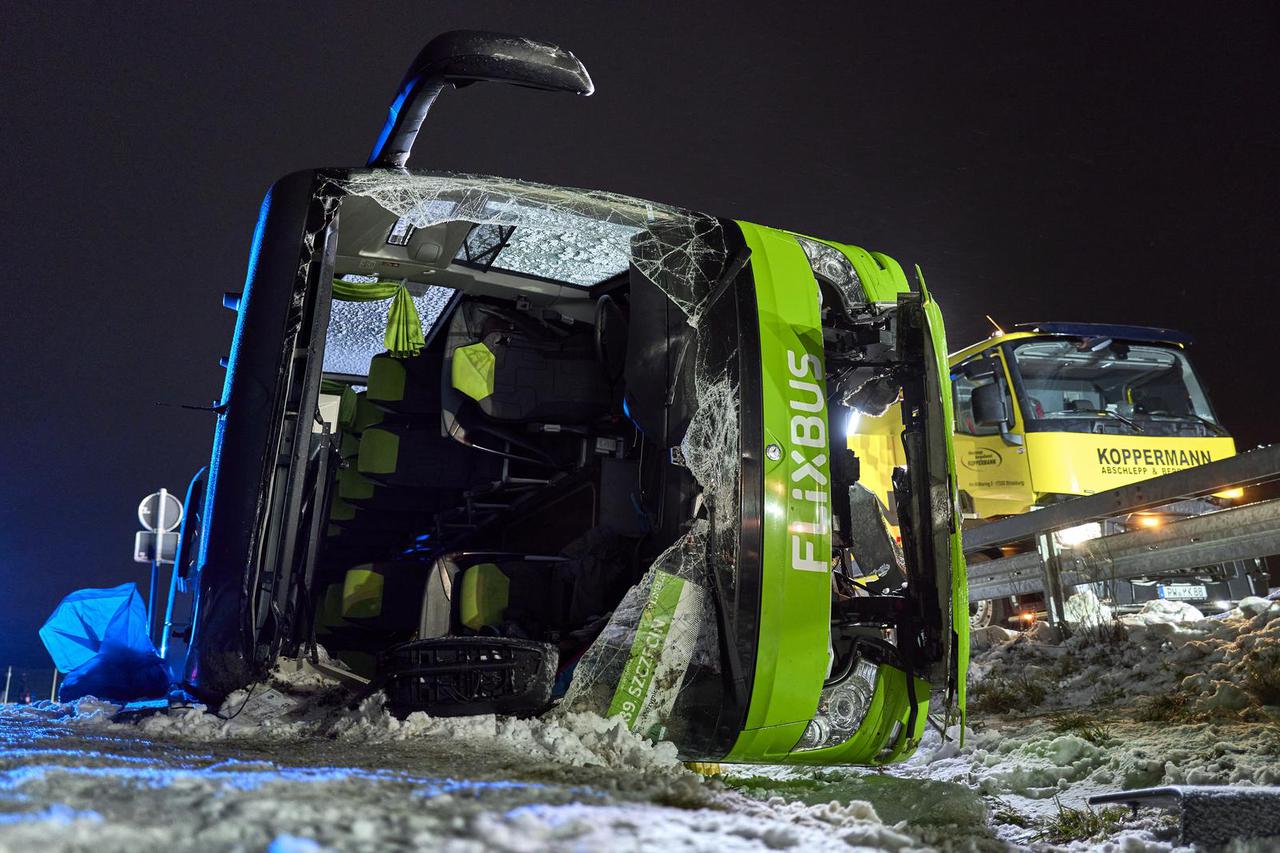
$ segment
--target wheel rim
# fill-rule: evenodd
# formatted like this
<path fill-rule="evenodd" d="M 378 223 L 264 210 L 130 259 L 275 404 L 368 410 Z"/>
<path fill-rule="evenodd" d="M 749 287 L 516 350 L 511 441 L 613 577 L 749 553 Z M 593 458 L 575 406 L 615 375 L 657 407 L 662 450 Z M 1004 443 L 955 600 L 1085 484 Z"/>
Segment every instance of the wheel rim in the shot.
<path fill-rule="evenodd" d="M 970 629 L 978 629 L 987 627 L 991 624 L 993 612 L 993 604 L 989 599 L 974 603 L 970 603 L 969 608 Z"/>

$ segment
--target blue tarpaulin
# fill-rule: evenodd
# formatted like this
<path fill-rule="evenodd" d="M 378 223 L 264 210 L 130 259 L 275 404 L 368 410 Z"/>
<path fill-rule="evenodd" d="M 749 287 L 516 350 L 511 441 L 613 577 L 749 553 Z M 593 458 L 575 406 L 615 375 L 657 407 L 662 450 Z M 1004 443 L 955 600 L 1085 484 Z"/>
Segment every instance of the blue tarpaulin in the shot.
<path fill-rule="evenodd" d="M 59 692 L 59 699 L 66 701 L 90 695 L 117 702 L 165 696 L 171 679 L 149 636 L 146 609 L 134 583 L 127 583 L 111 589 L 88 589 L 76 591 L 65 597 L 38 632 L 58 669 L 66 675 Z"/>

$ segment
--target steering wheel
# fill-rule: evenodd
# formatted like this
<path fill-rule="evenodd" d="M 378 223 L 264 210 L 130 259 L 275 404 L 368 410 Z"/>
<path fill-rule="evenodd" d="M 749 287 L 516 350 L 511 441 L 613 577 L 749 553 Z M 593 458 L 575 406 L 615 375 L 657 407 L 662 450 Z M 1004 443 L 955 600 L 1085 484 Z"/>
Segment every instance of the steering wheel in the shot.
<path fill-rule="evenodd" d="M 606 294 L 597 299 L 594 318 L 594 339 L 596 356 L 603 369 L 610 384 L 617 382 L 624 372 L 628 327 L 624 310 L 611 296 Z"/>

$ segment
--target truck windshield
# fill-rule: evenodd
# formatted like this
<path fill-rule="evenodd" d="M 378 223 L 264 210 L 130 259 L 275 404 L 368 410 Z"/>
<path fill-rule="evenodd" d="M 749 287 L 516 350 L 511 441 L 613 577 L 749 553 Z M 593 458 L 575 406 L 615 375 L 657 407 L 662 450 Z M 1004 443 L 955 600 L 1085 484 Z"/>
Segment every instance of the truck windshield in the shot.
<path fill-rule="evenodd" d="M 1155 436 L 1224 434 L 1185 355 L 1176 348 L 1164 345 L 1107 340 L 1055 339 L 1021 343 L 1012 348 L 1021 382 L 1020 402 L 1028 430 L 1150 435 Z"/>

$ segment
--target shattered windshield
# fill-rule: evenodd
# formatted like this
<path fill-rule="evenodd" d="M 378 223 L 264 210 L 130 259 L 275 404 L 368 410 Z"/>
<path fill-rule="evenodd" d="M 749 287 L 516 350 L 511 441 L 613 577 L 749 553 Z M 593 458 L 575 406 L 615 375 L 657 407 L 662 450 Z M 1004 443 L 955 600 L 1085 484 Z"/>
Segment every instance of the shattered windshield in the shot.
<path fill-rule="evenodd" d="M 570 227 L 566 227 L 564 217 L 549 216 L 539 209 L 506 211 L 506 215 L 527 222 L 519 226 L 488 223 L 474 226 L 454 260 L 483 270 L 494 269 L 587 287 L 606 281 L 626 272 L 630 260 L 628 252 L 619 251 L 640 229 L 634 226 L 574 216 Z M 540 220 L 547 220 L 546 227 L 537 227 Z M 490 216 L 498 216 L 497 211 L 489 211 Z"/>
<path fill-rule="evenodd" d="M 453 259 L 466 265 L 506 270 L 586 287 L 624 273 L 633 262 L 649 279 L 666 278 L 673 286 L 664 289 L 671 300 L 696 324 L 700 297 L 707 296 L 708 270 L 724 240 L 718 220 L 673 207 L 604 191 L 574 189 L 511 179 L 461 174 L 355 171 L 335 182 L 347 195 L 370 198 L 397 217 L 395 230 L 424 229 L 455 220 L 474 224 Z"/>
<path fill-rule="evenodd" d="M 1106 340 L 1094 345 L 1082 340 L 1052 340 L 1021 343 L 1013 348 L 1025 393 L 1023 403 L 1030 428 L 1054 431 L 1162 434 L 1183 424 L 1193 432 L 1220 432 L 1215 416 L 1185 354 L 1173 347 Z"/>

